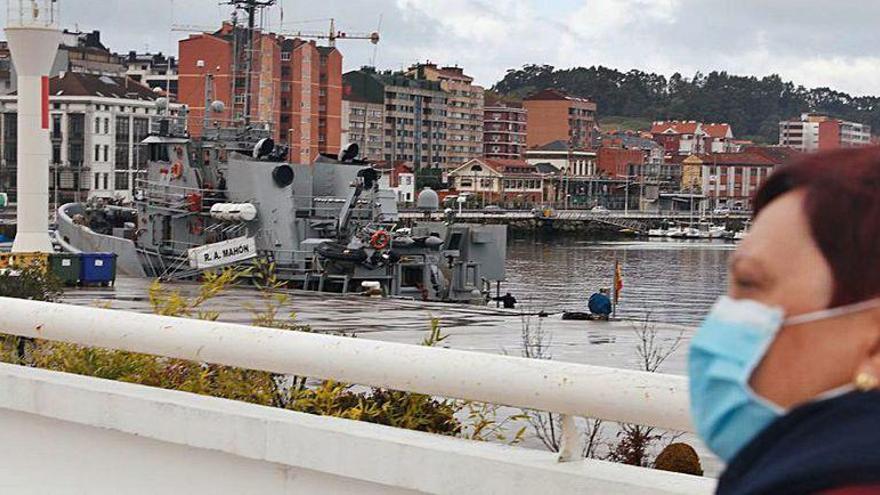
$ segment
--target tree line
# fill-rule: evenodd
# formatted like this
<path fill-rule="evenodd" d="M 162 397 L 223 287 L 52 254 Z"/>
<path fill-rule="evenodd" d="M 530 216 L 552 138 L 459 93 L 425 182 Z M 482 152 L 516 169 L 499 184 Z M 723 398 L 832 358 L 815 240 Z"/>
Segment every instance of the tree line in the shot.
<path fill-rule="evenodd" d="M 763 77 L 731 75 L 724 71 L 715 71 L 705 74 L 699 72 L 689 79 L 677 72 L 668 78 L 663 75 L 635 70 L 625 72 L 601 66 L 558 69 L 548 65 L 527 65 L 522 68 L 509 70 L 503 79 L 493 86 L 493 91 L 507 97 L 520 99 L 542 89 L 558 88 L 574 96 L 588 97 L 597 103 L 601 123 L 601 115 L 632 117 L 653 120 L 692 120 L 730 123 L 737 137 L 770 144 L 778 142 L 778 121 L 794 118 L 805 112 L 819 112 L 843 119 L 869 124 L 875 129 L 880 129 L 880 96 L 854 96 L 825 87 L 809 89 L 782 79 L 776 74 Z"/>

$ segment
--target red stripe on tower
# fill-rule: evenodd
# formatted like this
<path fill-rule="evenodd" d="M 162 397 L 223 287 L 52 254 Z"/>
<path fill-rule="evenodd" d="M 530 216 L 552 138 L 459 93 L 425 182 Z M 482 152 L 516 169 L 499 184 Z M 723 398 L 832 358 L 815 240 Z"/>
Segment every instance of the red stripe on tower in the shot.
<path fill-rule="evenodd" d="M 42 129 L 47 130 L 49 129 L 49 76 L 42 76 L 41 81 L 42 109 L 41 108 L 42 124 Z"/>

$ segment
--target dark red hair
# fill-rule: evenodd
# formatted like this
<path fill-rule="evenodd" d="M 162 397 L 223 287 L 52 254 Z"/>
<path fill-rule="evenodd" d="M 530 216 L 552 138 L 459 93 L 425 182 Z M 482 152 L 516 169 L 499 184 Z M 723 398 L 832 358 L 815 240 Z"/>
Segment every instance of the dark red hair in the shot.
<path fill-rule="evenodd" d="M 814 241 L 831 267 L 835 284 L 831 307 L 857 302 L 880 296 L 880 147 L 842 149 L 809 155 L 776 171 L 758 191 L 755 200 L 755 215 L 777 198 L 791 191 L 803 189 L 806 193 L 804 207 Z"/>

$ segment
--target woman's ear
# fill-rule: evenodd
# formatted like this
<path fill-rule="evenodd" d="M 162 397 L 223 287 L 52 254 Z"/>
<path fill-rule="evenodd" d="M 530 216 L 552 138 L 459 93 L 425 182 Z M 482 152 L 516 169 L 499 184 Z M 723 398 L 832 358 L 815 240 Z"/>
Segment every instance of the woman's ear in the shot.
<path fill-rule="evenodd" d="M 868 338 L 868 351 L 862 362 L 857 366 L 853 382 L 857 389 L 864 391 L 874 390 L 880 387 L 880 310 L 874 310 L 871 314 L 873 323 Z"/>

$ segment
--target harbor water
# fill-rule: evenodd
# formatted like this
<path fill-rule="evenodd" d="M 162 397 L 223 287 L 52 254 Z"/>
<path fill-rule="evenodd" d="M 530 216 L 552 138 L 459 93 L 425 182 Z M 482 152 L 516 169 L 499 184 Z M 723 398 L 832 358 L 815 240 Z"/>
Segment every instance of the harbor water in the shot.
<path fill-rule="evenodd" d="M 623 285 L 618 316 L 624 319 L 648 319 L 658 323 L 669 323 L 693 326 L 698 323 L 717 297 L 726 291 L 728 259 L 736 244 L 726 241 L 660 239 L 623 242 L 601 242 L 562 238 L 542 240 L 529 237 L 510 240 L 507 267 L 508 281 L 504 289 L 511 292 L 528 308 L 551 313 L 565 311 L 586 311 L 586 299 L 601 287 L 611 288 L 613 284 L 615 261 L 622 263 Z"/>

